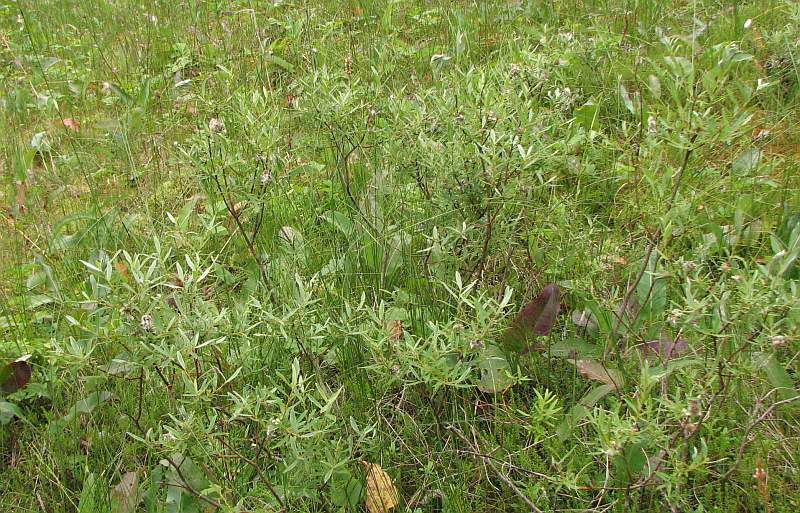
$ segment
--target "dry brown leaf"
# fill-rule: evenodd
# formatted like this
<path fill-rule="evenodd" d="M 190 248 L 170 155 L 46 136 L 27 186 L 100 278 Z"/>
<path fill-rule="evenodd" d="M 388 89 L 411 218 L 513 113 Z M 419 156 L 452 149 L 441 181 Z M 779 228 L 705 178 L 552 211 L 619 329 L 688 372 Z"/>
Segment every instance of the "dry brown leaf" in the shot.
<path fill-rule="evenodd" d="M 390 477 L 379 465 L 363 461 L 361 462 L 367 468 L 366 485 L 366 507 L 369 513 L 387 513 L 399 504 L 399 494 Z"/>
<path fill-rule="evenodd" d="M 119 259 L 114 262 L 114 267 L 125 281 L 130 281 L 130 274 L 125 263 Z"/>
<path fill-rule="evenodd" d="M 27 188 L 24 182 L 18 179 L 15 183 L 16 192 L 15 201 L 17 206 L 21 212 L 25 211 L 26 207 L 25 205 L 26 201 L 26 196 Z"/>
<path fill-rule="evenodd" d="M 242 212 L 245 207 L 246 207 L 248 203 L 247 200 L 243 200 L 233 205 L 233 210 L 234 214 L 238 217 Z"/>
<path fill-rule="evenodd" d="M 398 341 L 402 338 L 403 331 L 402 324 L 400 320 L 386 320 L 385 323 L 385 328 L 389 336 L 389 342 L 394 343 Z"/>
<path fill-rule="evenodd" d="M 81 126 L 80 122 L 71 118 L 64 118 L 63 121 L 63 125 L 68 129 L 76 132 L 80 130 Z"/>
<path fill-rule="evenodd" d="M 602 382 L 607 384 L 612 385 L 618 389 L 623 385 L 624 379 L 619 371 L 605 367 L 602 363 L 596 360 L 586 359 L 581 359 L 577 360 L 566 360 L 576 366 L 581 375 L 590 379 Z"/>

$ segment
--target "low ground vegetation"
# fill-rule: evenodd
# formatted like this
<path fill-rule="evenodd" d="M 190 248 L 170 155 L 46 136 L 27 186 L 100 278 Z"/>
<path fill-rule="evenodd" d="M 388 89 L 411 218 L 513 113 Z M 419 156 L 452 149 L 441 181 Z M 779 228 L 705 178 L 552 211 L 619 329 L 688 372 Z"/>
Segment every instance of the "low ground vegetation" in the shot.
<path fill-rule="evenodd" d="M 0 502 L 2 511 L 155 513 L 312 511 L 427 512 L 554 511 L 796 511 L 800 508 L 798 359 L 800 222 L 798 99 L 800 6 L 790 0 L 726 1 L 587 0 L 470 2 L 106 1 L 71 2 L 4 0 L 0 2 L 0 151 L 2 210 L 0 244 Z"/>

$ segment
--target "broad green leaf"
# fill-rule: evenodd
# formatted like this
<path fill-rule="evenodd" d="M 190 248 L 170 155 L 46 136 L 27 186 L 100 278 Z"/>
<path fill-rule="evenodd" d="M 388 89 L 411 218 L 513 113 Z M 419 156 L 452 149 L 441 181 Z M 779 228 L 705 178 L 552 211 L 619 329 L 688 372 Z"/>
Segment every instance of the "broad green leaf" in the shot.
<path fill-rule="evenodd" d="M 660 339 L 651 341 L 638 346 L 642 352 L 645 358 L 658 361 L 668 361 L 681 355 L 689 350 L 686 340 L 682 337 L 673 338 L 671 337 L 661 337 Z"/>
<path fill-rule="evenodd" d="M 200 468 L 189 458 L 179 454 L 173 454 L 171 458 L 161 460 L 160 464 L 166 468 L 166 482 L 168 487 L 166 501 L 166 513 L 200 513 L 202 502 L 193 494 L 186 489 L 190 488 L 197 493 L 201 493 L 208 488 L 210 484 Z"/>
<path fill-rule="evenodd" d="M 326 221 L 338 229 L 344 236 L 348 238 L 352 236 L 355 230 L 355 226 L 353 222 L 349 217 L 342 213 L 337 211 L 329 211 L 321 215 L 322 219 Z"/>
<path fill-rule="evenodd" d="M 161 511 L 159 500 L 159 492 L 164 479 L 164 470 L 163 466 L 159 464 L 154 467 L 150 474 L 149 484 L 150 484 L 147 490 L 144 494 L 144 504 L 148 513 L 160 513 Z"/>
<path fill-rule="evenodd" d="M 732 164 L 731 170 L 733 174 L 737 175 L 744 174 L 751 174 L 759 165 L 762 158 L 762 151 L 758 148 L 751 148 L 738 157 L 736 161 Z"/>
<path fill-rule="evenodd" d="M 75 404 L 64 417 L 51 423 L 49 428 L 51 432 L 56 432 L 74 420 L 77 416 L 82 414 L 89 415 L 99 406 L 114 396 L 112 393 L 107 391 L 98 391 L 90 394 L 85 398 L 75 403 Z"/>
<path fill-rule="evenodd" d="M 12 403 L 4 401 L 0 401 L 0 425 L 6 425 L 15 417 L 27 422 L 20 408 L 16 405 Z"/>
<path fill-rule="evenodd" d="M 480 372 L 480 379 L 477 387 L 482 391 L 488 393 L 501 393 L 511 387 L 514 383 L 508 373 L 510 366 L 505 358 L 498 349 L 490 345 L 484 351 L 478 364 L 478 368 Z"/>
<path fill-rule="evenodd" d="M 576 121 L 588 131 L 592 130 L 598 126 L 599 106 L 590 101 L 574 110 L 573 112 Z"/>
<path fill-rule="evenodd" d="M 601 353 L 601 348 L 577 338 L 572 338 L 566 340 L 558 341 L 549 347 L 549 354 L 556 357 L 576 359 L 591 358 L 598 357 Z"/>
<path fill-rule="evenodd" d="M 778 389 L 778 395 L 781 400 L 795 397 L 800 393 L 795 386 L 793 379 L 777 359 L 775 355 L 762 352 L 756 352 L 753 356 L 754 362 L 758 368 L 764 371 L 770 384 L 774 387 Z"/>
<path fill-rule="evenodd" d="M 693 358 L 683 358 L 675 360 L 675 359 L 669 361 L 662 365 L 655 366 L 649 369 L 650 375 L 656 379 L 660 379 L 677 370 L 688 367 L 701 364 L 701 360 Z"/>
<path fill-rule="evenodd" d="M 95 504 L 95 477 L 92 472 L 85 477 L 81 493 L 78 504 L 78 513 L 96 513 L 97 508 Z"/>
<path fill-rule="evenodd" d="M 347 510 L 357 510 L 358 506 L 363 499 L 365 490 L 362 481 L 353 476 L 348 470 L 333 473 L 331 481 L 331 500 L 336 506 L 345 508 Z"/>
<path fill-rule="evenodd" d="M 276 55 L 272 54 L 266 56 L 265 59 L 268 63 L 272 64 L 288 72 L 293 72 L 294 67 L 291 63 L 280 57 Z"/>

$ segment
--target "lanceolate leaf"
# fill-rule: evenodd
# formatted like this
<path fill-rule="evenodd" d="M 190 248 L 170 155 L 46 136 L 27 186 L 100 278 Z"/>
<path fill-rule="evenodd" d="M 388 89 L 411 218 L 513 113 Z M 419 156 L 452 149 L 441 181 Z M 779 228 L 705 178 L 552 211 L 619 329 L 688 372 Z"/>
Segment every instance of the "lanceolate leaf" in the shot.
<path fill-rule="evenodd" d="M 524 352 L 530 350 L 529 344 L 532 337 L 548 335 L 552 329 L 560 307 L 560 289 L 557 284 L 551 283 L 545 287 L 535 299 L 526 305 L 520 312 L 509 329 L 505 333 L 502 339 L 502 344 L 506 349 L 519 352 Z"/>
<path fill-rule="evenodd" d="M 551 345 L 548 349 L 550 356 L 573 359 L 593 358 L 601 355 L 602 348 L 578 338 L 570 338 L 570 339 L 559 341 Z"/>
<path fill-rule="evenodd" d="M 792 378 L 784 367 L 776 358 L 774 354 L 758 352 L 753 355 L 754 361 L 758 367 L 764 371 L 768 380 L 772 386 L 778 389 L 778 397 L 781 399 L 788 399 L 796 396 L 800 393 L 795 386 Z"/>
<path fill-rule="evenodd" d="M 566 360 L 574 365 L 583 376 L 589 379 L 602 382 L 613 386 L 618 389 L 622 387 L 624 383 L 624 379 L 621 373 L 617 370 L 606 367 L 603 363 L 597 360 L 585 359 L 580 360 Z"/>

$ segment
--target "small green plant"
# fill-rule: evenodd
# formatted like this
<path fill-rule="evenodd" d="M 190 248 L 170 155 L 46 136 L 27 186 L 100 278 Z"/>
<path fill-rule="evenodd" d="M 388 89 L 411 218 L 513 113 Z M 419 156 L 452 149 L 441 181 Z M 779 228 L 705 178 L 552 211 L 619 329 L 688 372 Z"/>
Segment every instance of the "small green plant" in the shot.
<path fill-rule="evenodd" d="M 798 6 L 789 0 L 657 2 L 653 0 L 590 2 L 331 2 L 43 2 L 16 1 L 0 6 L 0 165 L 0 322 L 0 510 L 137 513 L 348 511 L 797 511 L 797 478 L 800 204 L 798 162 Z"/>

